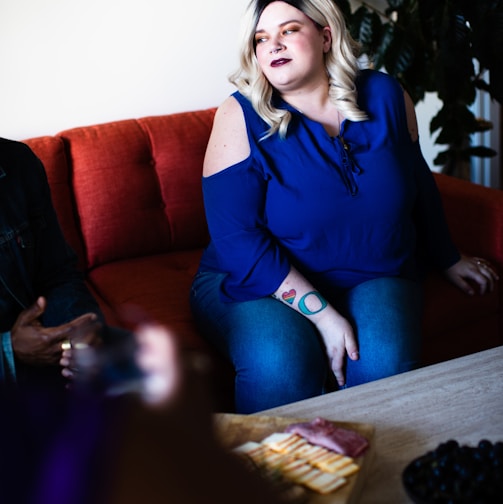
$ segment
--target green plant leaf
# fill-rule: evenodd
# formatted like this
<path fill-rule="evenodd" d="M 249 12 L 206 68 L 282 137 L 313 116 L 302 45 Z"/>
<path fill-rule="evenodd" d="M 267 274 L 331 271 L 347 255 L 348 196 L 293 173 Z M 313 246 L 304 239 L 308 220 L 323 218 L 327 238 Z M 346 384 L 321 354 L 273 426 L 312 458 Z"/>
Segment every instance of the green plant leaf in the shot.
<path fill-rule="evenodd" d="M 430 124 L 430 134 L 432 134 L 439 129 L 440 129 L 446 120 L 447 114 L 447 110 L 445 106 L 443 106 L 437 114 L 431 119 Z"/>
<path fill-rule="evenodd" d="M 432 120 L 430 124 L 430 131 L 433 132 L 432 127 L 440 128 L 440 132 L 435 141 L 438 144 L 448 144 L 456 146 L 461 146 L 470 134 L 477 131 L 477 121 L 474 115 L 466 105 L 458 104 L 444 104 L 443 108 Z"/>
<path fill-rule="evenodd" d="M 473 82 L 475 87 L 478 89 L 488 92 L 490 92 L 490 85 L 484 80 L 480 78 L 476 78 Z"/>
<path fill-rule="evenodd" d="M 452 157 L 452 152 L 454 152 L 450 149 L 447 149 L 447 150 L 440 152 L 435 158 L 433 162 L 434 165 L 446 165 Z"/>
<path fill-rule="evenodd" d="M 484 119 L 480 118 L 476 118 L 475 123 L 475 132 L 482 132 L 489 131 L 494 128 L 493 127 L 493 123 Z"/>
<path fill-rule="evenodd" d="M 503 42 L 503 0 L 495 1 L 469 2 L 465 0 L 461 2 L 461 7 L 471 25 L 472 44 L 474 57 L 478 59 L 482 67 L 490 69 L 500 67 L 503 60 L 502 52 Z"/>
<path fill-rule="evenodd" d="M 384 56 L 384 66 L 389 73 L 394 76 L 399 76 L 405 72 L 410 66 L 414 58 L 415 52 L 414 44 L 415 40 L 410 37 L 408 33 L 400 25 L 394 25 L 391 32 L 393 36 L 386 48 L 386 52 Z"/>
<path fill-rule="evenodd" d="M 401 8 L 406 2 L 407 4 L 407 0 L 388 0 L 388 4 L 390 9 L 395 10 L 397 10 Z"/>
<path fill-rule="evenodd" d="M 496 99 L 500 104 L 503 104 L 503 64 L 497 68 L 490 70 L 490 85 L 489 90 L 492 98 Z"/>
<path fill-rule="evenodd" d="M 342 12 L 345 18 L 347 23 L 350 23 L 351 19 L 351 8 L 349 0 L 334 0 L 334 2 L 339 8 Z"/>
<path fill-rule="evenodd" d="M 447 173 L 463 173 L 466 169 L 459 170 L 456 166 L 466 156 L 487 156 L 493 150 L 480 146 L 469 146 L 469 140 L 471 133 L 491 130 L 492 126 L 490 122 L 475 118 L 470 108 L 476 97 L 477 90 L 485 92 L 501 103 L 503 99 L 503 0 L 387 0 L 384 15 L 372 5 L 364 1 L 350 3 L 360 6 L 349 18 L 350 31 L 354 38 L 359 40 L 367 53 L 373 60 L 375 68 L 382 69 L 395 76 L 409 93 L 416 104 L 428 92 L 435 92 L 443 103 L 441 110 L 430 121 L 430 134 L 438 132 L 434 143 L 450 146 L 435 158 L 434 164 L 443 165 Z M 336 0 L 346 14 L 347 1 Z"/>
<path fill-rule="evenodd" d="M 385 23 L 382 30 L 381 34 L 381 38 L 374 54 L 374 63 L 376 68 L 379 69 L 388 66 L 385 64 L 387 53 L 389 48 L 393 43 L 394 38 L 395 28 L 392 23 Z"/>
<path fill-rule="evenodd" d="M 461 151 L 461 154 L 464 159 L 469 160 L 473 156 L 488 158 L 494 157 L 498 153 L 492 149 L 485 146 L 471 146 L 466 148 Z"/>
<path fill-rule="evenodd" d="M 360 7 L 353 15 L 350 32 L 353 38 L 362 44 L 362 51 L 372 57 L 377 47 L 377 41 L 380 40 L 382 24 L 379 17 L 375 12 L 371 11 L 364 7 Z"/>

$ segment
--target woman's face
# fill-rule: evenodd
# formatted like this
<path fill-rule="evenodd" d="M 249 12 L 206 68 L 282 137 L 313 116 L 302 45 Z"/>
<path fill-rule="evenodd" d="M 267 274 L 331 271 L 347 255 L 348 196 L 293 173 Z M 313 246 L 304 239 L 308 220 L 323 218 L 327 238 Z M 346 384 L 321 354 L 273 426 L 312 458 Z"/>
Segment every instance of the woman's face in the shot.
<path fill-rule="evenodd" d="M 330 50 L 331 42 L 331 33 L 328 27 L 321 28 L 301 11 L 283 1 L 275 1 L 268 5 L 263 11 L 258 21 L 255 34 L 256 54 L 259 66 L 270 83 L 275 88 L 282 94 L 294 91 L 300 91 L 328 80 L 324 62 L 324 54 Z"/>

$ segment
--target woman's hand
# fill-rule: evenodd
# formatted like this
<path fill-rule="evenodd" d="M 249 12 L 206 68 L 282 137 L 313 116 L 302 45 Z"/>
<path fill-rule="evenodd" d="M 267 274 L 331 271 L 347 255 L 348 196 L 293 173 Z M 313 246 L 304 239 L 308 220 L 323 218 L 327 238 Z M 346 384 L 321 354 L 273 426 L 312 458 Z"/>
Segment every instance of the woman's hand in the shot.
<path fill-rule="evenodd" d="M 273 296 L 285 304 L 303 315 L 315 325 L 323 339 L 331 368 L 339 385 L 343 387 L 345 383 L 344 362 L 346 353 L 351 360 L 359 360 L 358 348 L 352 325 L 334 309 L 313 286 L 292 266 L 290 271 Z"/>
<path fill-rule="evenodd" d="M 480 294 L 493 291 L 495 283 L 499 280 L 499 276 L 493 266 L 487 260 L 477 257 L 471 257 L 462 255 L 460 260 L 444 272 L 447 278 L 455 285 L 469 295 L 475 295 L 474 283 L 478 285 Z"/>
<path fill-rule="evenodd" d="M 351 324 L 334 309 L 329 307 L 316 323 L 316 326 L 324 341 L 330 365 L 339 386 L 343 386 L 345 382 L 344 361 L 346 353 L 351 360 L 358 360 L 359 356 L 358 347 Z"/>

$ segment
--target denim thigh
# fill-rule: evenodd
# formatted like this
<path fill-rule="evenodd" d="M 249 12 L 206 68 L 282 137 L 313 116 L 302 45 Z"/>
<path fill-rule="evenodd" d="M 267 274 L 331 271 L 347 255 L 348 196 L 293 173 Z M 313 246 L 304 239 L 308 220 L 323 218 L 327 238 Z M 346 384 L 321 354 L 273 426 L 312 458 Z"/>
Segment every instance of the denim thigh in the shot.
<path fill-rule="evenodd" d="M 423 296 L 421 283 L 399 278 L 380 278 L 365 282 L 349 290 L 337 300 L 337 308 L 352 324 L 358 341 L 360 356 L 358 361 L 347 360 L 346 373 L 346 387 L 357 385 L 414 369 L 419 366 L 421 353 L 421 325 L 423 309 Z"/>
<path fill-rule="evenodd" d="M 271 297 L 266 297 L 251 301 L 224 303 L 220 297 L 220 286 L 224 275 L 204 271 L 196 276 L 191 291 L 191 308 L 203 336 L 231 361 L 236 372 L 235 389 L 235 403 L 237 413 L 249 413 L 312 397 L 323 393 L 328 370 L 326 353 L 318 332 L 306 318 L 287 306 Z"/>

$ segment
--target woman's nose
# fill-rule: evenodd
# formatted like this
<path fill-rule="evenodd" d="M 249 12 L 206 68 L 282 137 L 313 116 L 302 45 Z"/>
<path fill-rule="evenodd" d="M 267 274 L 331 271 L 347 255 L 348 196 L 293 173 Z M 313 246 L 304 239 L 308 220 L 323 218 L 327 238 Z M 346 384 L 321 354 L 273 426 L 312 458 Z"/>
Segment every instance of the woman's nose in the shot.
<path fill-rule="evenodd" d="M 277 42 L 273 42 L 270 52 L 271 54 L 275 54 L 282 50 L 284 47 L 281 43 Z"/>

